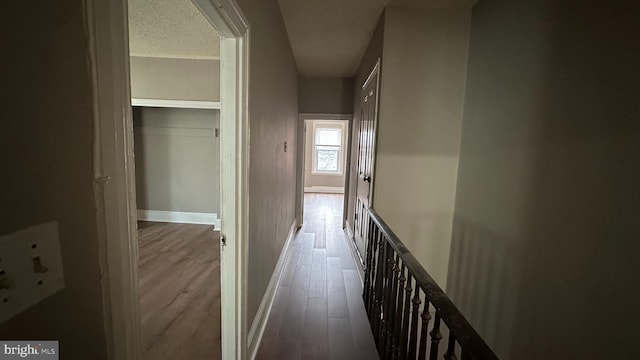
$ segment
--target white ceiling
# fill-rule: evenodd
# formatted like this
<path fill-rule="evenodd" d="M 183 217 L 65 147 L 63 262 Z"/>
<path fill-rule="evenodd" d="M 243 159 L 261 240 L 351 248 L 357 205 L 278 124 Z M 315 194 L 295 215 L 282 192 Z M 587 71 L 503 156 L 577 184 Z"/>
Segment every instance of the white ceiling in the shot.
<path fill-rule="evenodd" d="M 389 0 L 278 0 L 300 75 L 318 77 L 352 77 L 356 72 L 381 13 Z"/>
<path fill-rule="evenodd" d="M 477 0 L 278 0 L 299 72 L 301 76 L 323 77 L 352 77 L 356 72 L 383 9 L 390 3 L 394 6 L 426 6 L 431 7 L 470 6 Z M 203 59 L 220 59 L 220 37 L 190 0 L 129 0 L 129 18 L 130 52 L 131 56 Z"/>
<path fill-rule="evenodd" d="M 470 7 L 477 0 L 314 0 L 278 0 L 299 72 L 301 76 L 320 77 L 352 77 L 356 72 L 382 11 L 387 5 L 409 7 Z"/>
<path fill-rule="evenodd" d="M 129 21 L 130 55 L 137 56 L 200 59 L 219 59 L 220 51 L 220 40 L 219 36 L 190 0 L 129 0 Z"/>

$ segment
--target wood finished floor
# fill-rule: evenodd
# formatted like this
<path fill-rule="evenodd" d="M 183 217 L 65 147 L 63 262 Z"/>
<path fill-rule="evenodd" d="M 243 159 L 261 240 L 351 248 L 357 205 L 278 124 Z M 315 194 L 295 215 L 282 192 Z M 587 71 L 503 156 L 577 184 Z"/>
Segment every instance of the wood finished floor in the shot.
<path fill-rule="evenodd" d="M 304 225 L 293 240 L 273 307 L 257 357 L 261 360 L 304 359 L 379 359 L 377 354 L 362 300 L 362 287 L 348 243 L 341 226 L 342 216 L 343 196 L 331 194 L 305 194 Z"/>
<path fill-rule="evenodd" d="M 139 273 L 141 326 L 142 330 L 143 360 L 172 360 L 176 359 L 203 360 L 219 359 L 221 355 L 220 324 L 220 282 L 219 233 L 212 231 L 211 226 L 205 225 L 139 222 Z"/>

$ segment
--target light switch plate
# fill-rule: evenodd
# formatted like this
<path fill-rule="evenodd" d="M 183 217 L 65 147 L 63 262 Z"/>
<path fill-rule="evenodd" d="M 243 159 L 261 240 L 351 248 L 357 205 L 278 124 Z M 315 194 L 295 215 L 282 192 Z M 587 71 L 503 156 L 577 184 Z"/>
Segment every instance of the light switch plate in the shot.
<path fill-rule="evenodd" d="M 64 288 L 64 281 L 57 222 L 48 222 L 6 235 L 0 236 L 0 323 L 27 309 Z"/>

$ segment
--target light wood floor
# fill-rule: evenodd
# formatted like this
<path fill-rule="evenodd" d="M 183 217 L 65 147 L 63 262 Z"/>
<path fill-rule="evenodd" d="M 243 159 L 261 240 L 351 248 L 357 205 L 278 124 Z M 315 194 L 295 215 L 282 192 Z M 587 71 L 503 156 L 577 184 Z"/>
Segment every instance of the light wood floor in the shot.
<path fill-rule="evenodd" d="M 362 288 L 353 259 L 341 226 L 342 220 L 343 195 L 323 194 L 305 194 L 304 225 L 293 241 L 273 307 L 258 354 L 257 359 L 374 359 L 378 358 L 362 300 Z"/>
<path fill-rule="evenodd" d="M 219 233 L 213 231 L 211 226 L 203 225 L 139 222 L 139 275 L 143 356 L 144 360 L 187 359 L 192 360 L 221 358 L 220 335 L 220 282 Z"/>

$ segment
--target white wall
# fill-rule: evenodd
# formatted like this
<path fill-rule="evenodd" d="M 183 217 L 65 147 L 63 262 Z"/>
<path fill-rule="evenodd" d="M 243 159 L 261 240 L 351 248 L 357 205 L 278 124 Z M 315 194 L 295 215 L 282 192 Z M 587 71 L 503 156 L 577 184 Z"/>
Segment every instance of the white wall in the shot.
<path fill-rule="evenodd" d="M 133 107 L 135 144 L 136 198 L 138 209 L 182 212 L 219 213 L 220 152 L 220 144 L 215 129 L 219 127 L 219 110 L 205 109 L 182 109 Z"/>
<path fill-rule="evenodd" d="M 298 77 L 295 63 L 277 1 L 251 0 L 237 0 L 247 18 L 251 28 L 249 108 L 250 125 L 249 220 L 248 302 L 247 306 L 249 323 L 253 320 L 266 289 L 285 241 L 295 219 L 296 158 L 298 111 L 297 89 Z M 285 153 L 285 141 L 288 147 Z"/>
<path fill-rule="evenodd" d="M 383 55 L 375 176 L 374 208 L 388 224 L 442 288 L 446 285 L 455 193 L 466 68 L 470 14 L 470 9 L 422 8 L 407 8 L 391 6 L 385 10 Z"/>
<path fill-rule="evenodd" d="M 298 86 L 299 108 L 299 113 L 350 114 L 353 109 L 353 104 L 354 78 L 326 78 L 300 77 Z"/>
<path fill-rule="evenodd" d="M 637 339 L 640 316 L 640 288 L 637 283 L 640 272 L 640 145 L 640 71 L 640 34 L 637 30 L 640 6 L 626 1 L 595 2 L 482 0 L 474 7 L 467 84 L 448 294 L 502 359 L 637 359 Z"/>
<path fill-rule="evenodd" d="M 131 90 L 133 98 L 183 100 L 220 101 L 220 64 L 219 60 L 183 59 L 146 57 L 130 56 Z"/>
<path fill-rule="evenodd" d="M 345 182 L 346 160 L 346 151 L 347 129 L 348 121 L 305 120 L 306 127 L 305 144 L 305 173 L 304 184 L 305 188 L 314 187 L 337 187 L 344 188 Z M 313 172 L 314 140 L 314 123 L 317 128 L 328 127 L 339 127 L 342 131 L 342 150 L 341 167 L 342 171 L 340 175 L 330 174 L 319 174 Z"/>

